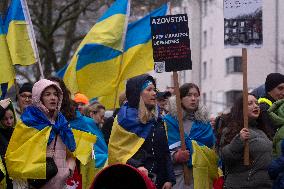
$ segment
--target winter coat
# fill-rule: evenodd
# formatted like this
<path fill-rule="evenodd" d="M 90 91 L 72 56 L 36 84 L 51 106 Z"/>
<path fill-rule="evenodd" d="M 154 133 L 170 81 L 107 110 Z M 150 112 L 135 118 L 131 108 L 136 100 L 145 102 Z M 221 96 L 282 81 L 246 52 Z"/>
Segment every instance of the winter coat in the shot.
<path fill-rule="evenodd" d="M 186 146 L 190 153 L 190 158 L 188 162 L 188 166 L 190 170 L 191 175 L 190 186 L 186 186 L 184 183 L 183 172 L 183 164 L 177 163 L 174 160 L 174 155 L 181 147 L 179 136 L 179 131 L 177 117 L 176 99 L 175 96 L 169 99 L 169 114 L 164 117 L 167 127 L 168 136 L 169 142 L 169 146 L 171 153 L 171 158 L 173 162 L 175 175 L 177 182 L 173 189 L 186 188 L 193 188 L 193 183 L 197 182 L 203 179 L 196 174 L 193 177 L 193 169 L 195 169 L 195 173 L 202 173 L 202 169 L 198 170 L 199 165 L 193 160 L 193 157 L 199 158 L 201 163 L 203 157 L 205 157 L 202 166 L 205 166 L 208 171 L 207 173 L 208 182 L 212 187 L 213 180 L 217 178 L 217 156 L 215 152 L 211 149 L 215 142 L 215 138 L 212 127 L 209 122 L 209 115 L 205 107 L 201 106 L 193 113 L 195 114 L 189 114 L 183 111 L 183 123 L 185 135 Z M 198 149 L 198 150 L 202 150 L 205 154 L 208 153 L 208 154 L 202 157 L 201 153 L 199 154 L 194 154 L 193 152 Z M 205 160 L 207 155 L 213 158 Z M 199 145 L 193 145 L 196 141 Z M 200 146 L 206 146 L 205 148 Z M 208 162 L 208 164 L 204 163 L 204 162 Z M 204 186 L 198 186 L 201 188 Z"/>
<path fill-rule="evenodd" d="M 269 169 L 269 173 L 270 177 L 274 180 L 273 187 L 273 189 L 279 189 L 284 188 L 284 141 L 284 100 L 280 100 L 273 103 L 273 105 L 269 108 L 268 112 L 271 119 L 274 124 L 279 128 L 275 135 L 273 139 L 273 157 L 275 158 L 271 163 Z"/>
<path fill-rule="evenodd" d="M 262 120 L 263 123 L 267 126 L 268 126 L 269 130 L 270 134 L 271 132 L 272 137 L 274 136 L 278 128 L 273 122 L 271 119 L 270 115 L 269 117 L 269 113 L 268 111 L 270 107 L 270 105 L 264 102 L 260 103 L 259 102 L 260 112 L 260 116 Z M 265 98 L 269 100 L 273 103 L 276 101 L 269 95 L 267 93 L 265 97 L 262 98 Z"/>
<path fill-rule="evenodd" d="M 234 137 L 230 143 L 221 148 L 221 154 L 223 162 L 225 169 L 225 179 L 224 188 L 235 189 L 241 188 L 262 189 L 271 189 L 272 183 L 269 177 L 267 170 L 272 158 L 271 154 L 272 152 L 272 143 L 263 131 L 257 128 L 255 124 L 249 126 L 250 135 L 249 144 L 250 165 L 246 167 L 243 163 L 244 142 L 240 140 L 240 135 L 238 134 Z M 228 128 L 223 129 L 222 138 L 225 138 L 225 135 L 229 132 Z"/>
<path fill-rule="evenodd" d="M 175 180 L 172 167 L 165 128 L 161 117 L 157 117 L 147 121 L 145 124 L 141 122 L 138 116 L 138 111 L 140 99 L 140 95 L 142 91 L 142 87 L 145 81 L 151 81 L 155 85 L 154 78 L 147 74 L 143 74 L 132 78 L 127 82 L 126 89 L 126 95 L 128 102 L 121 107 L 117 116 L 114 122 L 109 142 L 109 164 L 118 163 L 126 163 L 137 168 L 143 166 L 148 169 L 149 173 L 156 176 L 156 184 L 158 189 L 162 188 L 163 184 L 166 182 L 171 182 L 175 185 Z"/>
<path fill-rule="evenodd" d="M 47 188 L 60 189 L 64 188 L 67 179 L 71 172 L 73 172 L 75 168 L 75 159 L 72 154 L 67 152 L 67 147 L 70 152 L 76 149 L 75 139 L 71 129 L 68 125 L 68 123 L 64 116 L 59 112 L 61 105 L 63 96 L 60 87 L 55 83 L 46 79 L 42 79 L 34 84 L 33 91 L 32 90 L 33 105 L 26 108 L 21 116 L 21 120 L 17 125 L 14 131 L 6 153 L 6 161 L 8 170 L 11 177 L 17 180 L 20 179 L 15 185 L 19 183 L 27 178 L 36 179 L 41 179 L 45 177 L 45 170 L 39 167 L 46 167 L 46 157 L 53 157 L 53 158 L 58 170 L 57 174 L 46 183 L 42 188 Z M 57 89 L 59 96 L 59 101 L 55 115 L 51 120 L 47 117 L 49 110 L 42 104 L 41 97 L 43 92 L 48 86 L 53 86 Z M 25 148 L 30 148 L 33 150 L 27 150 L 26 153 L 22 153 L 20 157 L 14 157 L 20 155 L 20 150 Z M 23 188 L 27 186 L 25 183 L 18 185 L 18 188 Z M 33 145 L 30 141 L 34 141 Z M 29 166 L 29 170 L 25 168 Z"/>

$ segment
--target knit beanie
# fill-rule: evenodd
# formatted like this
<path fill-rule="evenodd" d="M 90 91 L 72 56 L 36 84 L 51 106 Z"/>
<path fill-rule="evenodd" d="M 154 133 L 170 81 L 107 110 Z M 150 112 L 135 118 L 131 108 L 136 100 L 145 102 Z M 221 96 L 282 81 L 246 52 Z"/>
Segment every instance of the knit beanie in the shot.
<path fill-rule="evenodd" d="M 284 75 L 283 75 L 279 73 L 269 73 L 271 74 L 267 75 L 265 83 L 265 88 L 266 92 L 270 92 L 271 91 L 280 84 L 283 83 L 284 83 Z"/>
<path fill-rule="evenodd" d="M 76 95 L 75 93 L 74 100 L 76 103 L 82 103 L 86 105 L 89 104 L 89 100 L 85 95 L 81 93 L 77 93 Z"/>
<path fill-rule="evenodd" d="M 33 85 L 29 83 L 24 83 L 19 90 L 19 94 L 23 93 L 24 92 L 28 92 L 32 93 L 32 91 Z"/>

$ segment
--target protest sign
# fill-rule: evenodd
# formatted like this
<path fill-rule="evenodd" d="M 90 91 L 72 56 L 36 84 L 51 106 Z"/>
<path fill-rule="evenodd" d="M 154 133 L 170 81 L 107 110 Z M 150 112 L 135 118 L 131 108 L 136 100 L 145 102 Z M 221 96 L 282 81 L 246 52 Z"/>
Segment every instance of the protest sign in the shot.
<path fill-rule="evenodd" d="M 151 17 L 152 42 L 153 52 L 153 56 L 155 63 L 155 68 L 156 72 L 161 72 L 166 71 L 166 72 L 186 70 L 192 68 L 191 55 L 189 34 L 188 23 L 188 18 L 186 14 L 180 14 L 176 15 L 172 15 L 156 17 Z"/>

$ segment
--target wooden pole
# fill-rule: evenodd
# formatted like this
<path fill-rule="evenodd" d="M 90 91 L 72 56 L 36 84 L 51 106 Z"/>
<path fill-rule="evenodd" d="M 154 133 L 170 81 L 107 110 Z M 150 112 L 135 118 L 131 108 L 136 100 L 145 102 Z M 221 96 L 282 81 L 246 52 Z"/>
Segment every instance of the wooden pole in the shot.
<path fill-rule="evenodd" d="M 184 133 L 184 128 L 182 118 L 182 113 L 181 102 L 179 89 L 178 76 L 177 72 L 175 70 L 173 73 L 174 86 L 174 90 L 176 95 L 176 101 L 177 109 L 178 119 L 180 135 L 181 144 L 181 148 L 182 150 L 186 150 L 186 147 Z M 183 166 L 184 170 L 184 175 L 185 185 L 189 185 L 190 177 L 190 173 L 187 165 L 186 162 Z"/>
<path fill-rule="evenodd" d="M 247 75 L 247 50 L 246 48 L 242 48 L 242 62 L 243 80 L 243 110 L 244 124 L 244 128 L 248 128 L 248 92 Z M 244 152 L 244 165 L 248 165 L 250 164 L 249 157 L 249 145 L 248 141 L 245 141 Z"/>

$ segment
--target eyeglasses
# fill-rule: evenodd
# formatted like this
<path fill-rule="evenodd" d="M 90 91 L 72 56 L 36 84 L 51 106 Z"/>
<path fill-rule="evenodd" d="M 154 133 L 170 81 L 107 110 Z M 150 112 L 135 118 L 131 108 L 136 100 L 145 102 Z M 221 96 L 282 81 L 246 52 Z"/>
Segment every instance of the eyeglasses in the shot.
<path fill-rule="evenodd" d="M 21 98 L 27 100 L 31 100 L 32 98 L 32 96 L 30 95 L 20 95 Z"/>

